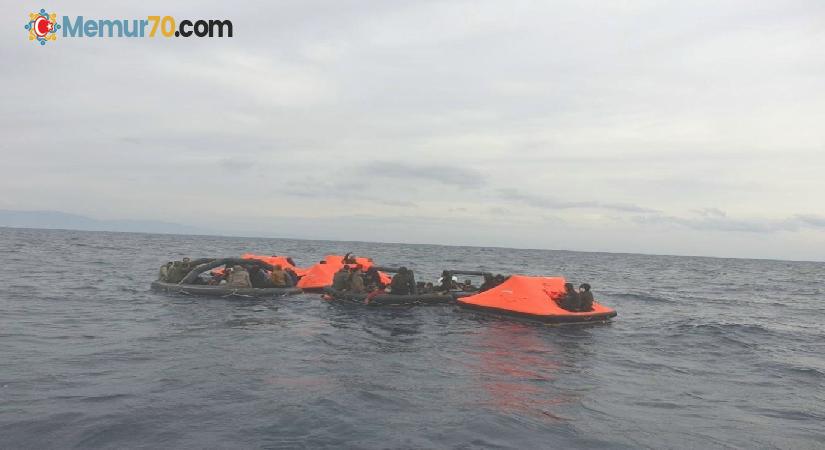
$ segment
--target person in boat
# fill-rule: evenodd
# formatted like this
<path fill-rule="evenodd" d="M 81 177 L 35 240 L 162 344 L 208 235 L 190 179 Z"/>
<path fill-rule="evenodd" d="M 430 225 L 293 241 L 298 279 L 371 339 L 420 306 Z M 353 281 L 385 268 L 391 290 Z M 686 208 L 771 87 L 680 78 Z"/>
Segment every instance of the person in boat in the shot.
<path fill-rule="evenodd" d="M 356 256 L 351 253 L 353 252 L 348 252 L 342 259 L 342 263 L 346 265 L 347 264 L 357 264 Z"/>
<path fill-rule="evenodd" d="M 427 282 L 424 286 L 424 292 L 427 293 L 433 293 L 434 291 L 434 284 L 431 282 Z"/>
<path fill-rule="evenodd" d="M 580 298 L 578 293 L 572 283 L 565 283 L 565 295 L 557 300 L 557 304 L 563 309 L 573 312 L 578 311 L 580 303 Z"/>
<path fill-rule="evenodd" d="M 379 271 L 373 266 L 368 269 L 364 274 L 365 284 L 368 291 L 373 291 L 383 289 L 385 286 L 381 279 Z"/>
<path fill-rule="evenodd" d="M 170 261 L 160 267 L 159 272 L 158 280 L 165 282 L 168 280 L 168 271 L 169 269 L 173 263 Z"/>
<path fill-rule="evenodd" d="M 294 261 L 291 257 L 286 257 L 286 261 L 292 266 L 295 267 L 296 265 Z"/>
<path fill-rule="evenodd" d="M 438 285 L 435 290 L 438 291 L 446 292 L 451 290 L 458 289 L 458 281 L 457 277 L 453 276 L 451 272 L 447 270 L 443 270 L 441 277 L 437 281 Z"/>
<path fill-rule="evenodd" d="M 277 264 L 273 266 L 273 269 L 270 274 L 270 282 L 272 287 L 281 288 L 288 287 L 288 275 L 283 269 L 281 265 Z"/>
<path fill-rule="evenodd" d="M 190 270 L 187 257 L 182 261 L 174 261 L 168 269 L 167 272 L 167 282 L 172 283 L 180 283 Z"/>
<path fill-rule="evenodd" d="M 355 293 L 365 293 L 365 285 L 364 280 L 362 274 L 361 265 L 357 264 L 350 268 L 349 284 L 349 288 L 350 292 Z"/>
<path fill-rule="evenodd" d="M 251 286 L 255 288 L 268 288 L 272 287 L 270 280 L 265 271 L 256 265 L 250 265 L 248 269 L 249 276 L 250 278 Z"/>
<path fill-rule="evenodd" d="M 476 291 L 476 288 L 472 285 L 472 281 L 469 279 L 465 279 L 464 282 L 461 287 L 462 291 L 467 292 Z"/>
<path fill-rule="evenodd" d="M 496 286 L 495 279 L 492 273 L 483 273 L 483 283 L 480 285 L 479 290 L 481 292 L 491 289 Z"/>
<path fill-rule="evenodd" d="M 339 291 L 345 291 L 349 289 L 349 278 L 350 276 L 348 266 L 344 266 L 334 274 L 333 278 L 332 289 Z"/>
<path fill-rule="evenodd" d="M 390 285 L 390 292 L 394 295 L 411 295 L 416 293 L 416 286 L 413 272 L 402 266 L 399 269 L 397 274 L 392 279 Z"/>
<path fill-rule="evenodd" d="M 250 277 L 248 271 L 239 265 L 235 265 L 232 270 L 227 279 L 227 286 L 231 287 L 240 288 L 248 288 L 252 287 Z"/>
<path fill-rule="evenodd" d="M 587 283 L 582 283 L 579 288 L 579 299 L 580 297 L 579 311 L 584 312 L 593 311 L 593 306 L 594 298 L 591 290 L 591 286 Z"/>

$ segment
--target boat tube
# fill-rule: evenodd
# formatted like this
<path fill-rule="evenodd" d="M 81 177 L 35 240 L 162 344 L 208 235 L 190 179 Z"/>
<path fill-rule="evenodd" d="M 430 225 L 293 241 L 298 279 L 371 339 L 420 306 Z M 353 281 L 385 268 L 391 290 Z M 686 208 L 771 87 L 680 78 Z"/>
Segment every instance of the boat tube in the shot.
<path fill-rule="evenodd" d="M 213 285 L 193 284 L 200 274 L 221 266 L 244 265 L 255 265 L 268 270 L 272 270 L 273 266 L 267 262 L 255 259 L 235 258 L 223 258 L 208 261 L 198 265 L 189 272 L 180 283 L 171 283 L 158 280 L 151 283 L 152 290 L 170 293 L 220 297 L 234 296 L 253 297 L 274 297 L 298 294 L 302 292 L 300 288 L 294 287 L 251 288 L 241 288 L 222 285 Z"/>
<path fill-rule="evenodd" d="M 550 323 L 592 322 L 605 321 L 617 315 L 615 310 L 593 301 L 592 311 L 582 312 L 575 312 L 562 309 L 555 300 L 565 296 L 564 286 L 566 281 L 563 277 L 542 277 L 513 275 L 503 283 L 493 288 L 478 294 L 456 299 L 458 304 L 463 307 L 493 313 Z"/>
<path fill-rule="evenodd" d="M 374 296 L 367 301 L 368 294 L 364 293 L 355 293 L 340 291 L 328 287 L 323 289 L 324 294 L 323 299 L 330 300 L 341 301 L 369 306 L 401 306 L 424 305 L 437 305 L 449 303 L 453 303 L 454 299 L 452 295 L 443 293 L 413 294 L 409 295 L 395 295 L 388 293 Z"/>

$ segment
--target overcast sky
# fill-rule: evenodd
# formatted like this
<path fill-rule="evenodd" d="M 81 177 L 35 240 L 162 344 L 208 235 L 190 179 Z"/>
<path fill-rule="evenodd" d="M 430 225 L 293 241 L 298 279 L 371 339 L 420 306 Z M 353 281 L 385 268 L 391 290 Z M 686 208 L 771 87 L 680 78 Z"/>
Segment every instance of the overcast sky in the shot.
<path fill-rule="evenodd" d="M 825 1 L 683 1 L 457 2 L 328 1 L 262 2 L 241 7 L 230 2 L 143 1 L 122 5 L 101 1 L 3 2 L 0 47 L 0 209 L 58 210 L 105 219 L 149 219 L 196 225 L 230 234 L 583 250 L 825 260 Z M 122 39 L 62 38 L 43 47 L 26 39 L 27 14 L 43 7 L 64 15 L 92 18 L 140 18 L 158 13 L 182 19 L 216 18 L 233 20 L 235 37 L 228 39 Z"/>

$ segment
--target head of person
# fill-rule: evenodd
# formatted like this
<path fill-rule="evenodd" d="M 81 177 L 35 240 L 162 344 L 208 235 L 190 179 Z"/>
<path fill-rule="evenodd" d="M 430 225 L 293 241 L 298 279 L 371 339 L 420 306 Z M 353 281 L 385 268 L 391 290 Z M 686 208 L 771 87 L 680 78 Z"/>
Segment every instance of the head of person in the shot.
<path fill-rule="evenodd" d="M 469 279 L 465 279 L 464 281 L 464 285 L 467 286 L 471 286 L 472 284 L 471 280 Z"/>
<path fill-rule="evenodd" d="M 431 282 L 427 282 L 425 286 L 428 288 L 432 288 L 433 287 L 433 283 Z"/>
<path fill-rule="evenodd" d="M 361 272 L 363 268 L 363 266 L 359 264 L 355 264 L 353 267 L 353 272 Z"/>
<path fill-rule="evenodd" d="M 403 266 L 399 268 L 398 273 L 401 274 L 405 274 L 409 271 L 408 270 L 405 266 Z"/>
<path fill-rule="evenodd" d="M 442 278 L 446 280 L 451 279 L 451 275 L 450 271 L 446 270 L 445 269 L 442 273 Z"/>
<path fill-rule="evenodd" d="M 588 283 L 583 283 L 578 287 L 582 290 L 586 292 L 589 291 L 590 291 L 591 287 Z"/>
<path fill-rule="evenodd" d="M 185 256 L 182 260 L 183 263 L 188 263 L 190 262 L 190 258 L 186 257 Z"/>
<path fill-rule="evenodd" d="M 564 287 L 566 292 L 574 292 L 575 290 L 575 288 L 573 284 L 571 283 L 565 283 Z"/>
<path fill-rule="evenodd" d="M 282 266 L 278 264 L 277 264 L 273 266 L 273 270 L 277 270 L 280 271 L 282 270 Z"/>

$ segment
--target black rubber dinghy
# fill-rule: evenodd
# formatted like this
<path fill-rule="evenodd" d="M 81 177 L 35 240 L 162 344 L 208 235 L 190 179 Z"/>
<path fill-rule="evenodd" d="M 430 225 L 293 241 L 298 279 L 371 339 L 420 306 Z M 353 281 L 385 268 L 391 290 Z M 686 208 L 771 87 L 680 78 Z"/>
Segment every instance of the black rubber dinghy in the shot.
<path fill-rule="evenodd" d="M 224 285 L 214 285 L 192 284 L 200 274 L 221 266 L 246 265 L 255 265 L 268 270 L 274 269 L 271 265 L 263 261 L 252 259 L 230 258 L 215 259 L 198 265 L 187 274 L 180 283 L 169 283 L 158 280 L 151 283 L 151 288 L 157 291 L 175 294 L 180 294 L 219 297 L 229 297 L 234 296 L 264 298 L 300 294 L 302 290 L 296 287 L 247 288 L 232 287 Z"/>
<path fill-rule="evenodd" d="M 402 306 L 425 305 L 438 305 L 442 304 L 453 303 L 454 299 L 452 295 L 439 293 L 435 293 L 408 295 L 404 295 L 382 294 L 375 296 L 367 303 L 367 294 L 359 294 L 335 290 L 329 287 L 324 289 L 324 297 L 329 300 L 341 301 L 370 306 Z"/>

